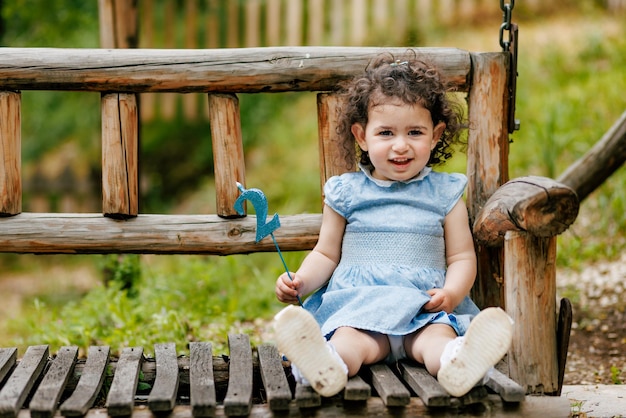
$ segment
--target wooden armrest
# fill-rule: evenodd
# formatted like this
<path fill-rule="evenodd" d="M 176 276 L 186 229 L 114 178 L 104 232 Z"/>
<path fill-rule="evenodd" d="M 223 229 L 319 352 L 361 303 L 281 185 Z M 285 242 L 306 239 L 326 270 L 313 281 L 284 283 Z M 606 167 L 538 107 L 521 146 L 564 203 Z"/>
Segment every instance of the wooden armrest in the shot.
<path fill-rule="evenodd" d="M 571 188 L 549 178 L 534 176 L 515 178 L 501 186 L 489 199 L 477 215 L 473 227 L 474 238 L 478 243 L 488 246 L 498 246 L 503 244 L 505 233 L 509 231 L 525 231 L 540 237 L 548 237 L 560 234 L 566 230 L 576 219 L 579 208 L 579 200 L 575 191 Z"/>

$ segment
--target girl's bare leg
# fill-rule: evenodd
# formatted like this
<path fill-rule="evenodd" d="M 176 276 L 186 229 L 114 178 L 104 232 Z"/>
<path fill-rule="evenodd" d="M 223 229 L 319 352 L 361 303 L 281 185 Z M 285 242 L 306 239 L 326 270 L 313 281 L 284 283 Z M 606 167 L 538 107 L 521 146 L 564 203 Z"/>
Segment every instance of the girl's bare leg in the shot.
<path fill-rule="evenodd" d="M 389 341 L 386 335 L 356 329 L 348 327 L 341 327 L 335 331 L 330 341 L 348 368 L 348 375 L 352 376 L 356 375 L 363 364 L 372 364 L 381 361 L 387 357 L 390 351 Z"/>
<path fill-rule="evenodd" d="M 404 346 L 408 357 L 418 362 L 423 364 L 431 375 L 436 376 L 439 370 L 441 356 L 447 343 L 457 337 L 456 333 L 450 326 L 443 324 L 431 324 L 416 332 L 405 337 Z"/>

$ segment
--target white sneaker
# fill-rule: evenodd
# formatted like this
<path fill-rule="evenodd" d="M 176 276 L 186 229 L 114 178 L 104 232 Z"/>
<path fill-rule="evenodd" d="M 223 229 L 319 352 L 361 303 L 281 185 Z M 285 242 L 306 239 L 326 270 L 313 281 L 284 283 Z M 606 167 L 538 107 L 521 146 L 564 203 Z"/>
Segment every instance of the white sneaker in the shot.
<path fill-rule="evenodd" d="M 339 356 L 329 346 L 324 338 L 316 321 L 310 313 L 303 308 L 290 305 L 279 312 L 275 317 L 274 325 L 278 350 L 286 356 L 296 366 L 299 373 L 311 386 L 317 392 L 321 395 L 327 397 L 333 396 L 343 389 L 347 382 L 347 368 Z"/>
<path fill-rule="evenodd" d="M 447 344 L 441 357 L 441 365 L 437 378 L 442 387 L 453 396 L 463 396 L 472 389 L 508 351 L 511 343 L 513 332 L 513 326 L 511 318 L 500 308 L 487 308 L 479 313 L 471 322 L 467 332 L 463 337 L 458 337 Z"/>

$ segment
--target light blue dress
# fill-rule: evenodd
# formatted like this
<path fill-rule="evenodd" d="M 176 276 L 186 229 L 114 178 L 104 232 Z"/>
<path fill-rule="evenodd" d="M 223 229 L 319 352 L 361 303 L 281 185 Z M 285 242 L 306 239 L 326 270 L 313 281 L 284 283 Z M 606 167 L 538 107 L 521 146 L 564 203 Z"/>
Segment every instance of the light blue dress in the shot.
<path fill-rule="evenodd" d="M 428 166 L 416 177 L 406 182 L 384 181 L 373 178 L 367 168 L 361 167 L 361 171 L 330 178 L 324 188 L 326 204 L 347 220 L 342 246 L 341 260 L 328 283 L 310 296 L 303 306 L 313 314 L 327 339 L 338 328 L 344 326 L 395 336 L 407 335 L 431 323 L 449 324 L 460 336 L 465 333 L 470 321 L 479 311 L 475 304 L 467 296 L 452 314 L 423 312 L 422 307 L 430 298 L 426 290 L 443 287 L 446 269 L 443 229 L 444 219 L 463 194 L 467 181 L 465 175 L 434 172 Z"/>

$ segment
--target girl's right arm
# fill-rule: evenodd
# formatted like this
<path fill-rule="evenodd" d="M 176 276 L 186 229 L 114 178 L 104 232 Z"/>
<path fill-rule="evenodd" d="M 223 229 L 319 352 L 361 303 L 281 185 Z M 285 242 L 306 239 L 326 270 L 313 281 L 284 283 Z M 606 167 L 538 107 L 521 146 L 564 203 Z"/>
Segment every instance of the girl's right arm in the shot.
<path fill-rule="evenodd" d="M 322 223 L 317 244 L 304 260 L 296 273 L 291 273 L 293 282 L 285 272 L 277 279 L 275 291 L 278 300 L 285 303 L 297 303 L 297 296 L 304 296 L 316 290 L 325 284 L 330 278 L 340 260 L 342 241 L 346 223 L 346 219 L 325 204 L 323 211 Z"/>

